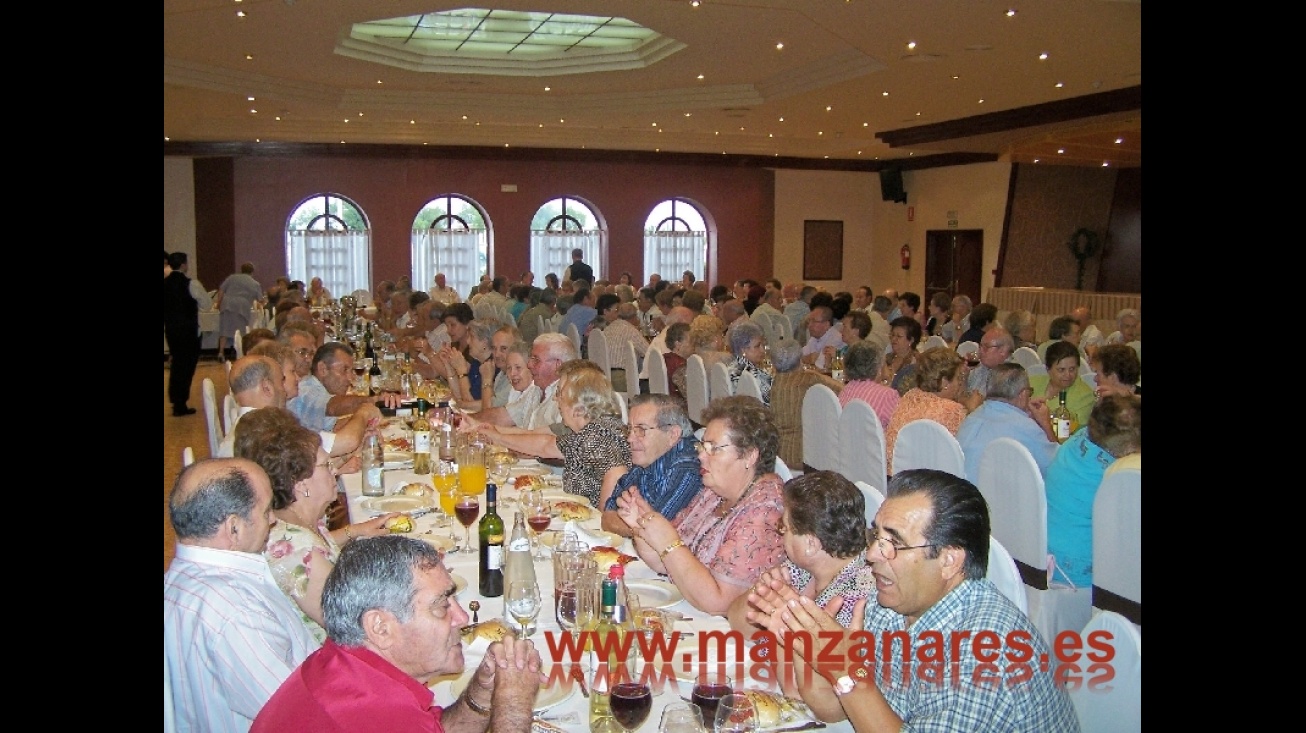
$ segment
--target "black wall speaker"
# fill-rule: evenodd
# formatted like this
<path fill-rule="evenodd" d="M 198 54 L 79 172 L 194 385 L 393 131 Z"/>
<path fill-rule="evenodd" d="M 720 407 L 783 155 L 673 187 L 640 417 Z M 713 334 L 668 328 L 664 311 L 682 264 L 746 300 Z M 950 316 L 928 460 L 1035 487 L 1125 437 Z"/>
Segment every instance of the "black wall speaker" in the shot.
<path fill-rule="evenodd" d="M 886 168 L 879 171 L 882 196 L 882 200 L 900 203 L 907 203 L 907 193 L 904 188 L 902 173 L 900 168 Z"/>

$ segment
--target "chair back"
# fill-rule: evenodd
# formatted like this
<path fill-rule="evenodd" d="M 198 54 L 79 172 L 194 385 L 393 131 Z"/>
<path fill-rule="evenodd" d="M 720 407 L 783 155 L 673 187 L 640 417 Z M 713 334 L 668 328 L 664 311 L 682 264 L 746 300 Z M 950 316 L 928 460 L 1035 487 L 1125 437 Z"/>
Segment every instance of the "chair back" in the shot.
<path fill-rule="evenodd" d="M 782 315 L 763 314 L 763 324 L 768 344 L 772 346 L 778 346 L 787 340 L 792 341 L 793 337 L 790 328 L 791 324 L 788 318 Z"/>
<path fill-rule="evenodd" d="M 577 354 L 581 354 L 582 340 L 579 331 L 574 323 L 569 323 L 566 328 L 566 334 L 573 344 L 576 350 Z"/>
<path fill-rule="evenodd" d="M 991 535 L 990 544 L 987 578 L 1024 613 L 1028 615 L 1028 601 L 1024 585 L 1017 566 L 1013 558 L 999 540 Z"/>
<path fill-rule="evenodd" d="M 754 397 L 760 401 L 763 401 L 759 382 L 755 375 L 750 371 L 745 370 L 741 374 L 737 387 L 736 394 L 741 395 L 745 395 Z"/>
<path fill-rule="evenodd" d="M 1038 364 L 1032 365 L 1026 368 L 1027 375 L 1031 377 L 1036 376 L 1048 376 L 1048 371 L 1045 365 L 1041 363 Z"/>
<path fill-rule="evenodd" d="M 1042 360 L 1035 349 L 1026 346 L 1022 346 L 1014 350 L 1010 360 L 1019 364 L 1028 369 L 1035 365 L 1043 366 Z"/>
<path fill-rule="evenodd" d="M 611 371 L 612 367 L 606 337 L 602 330 L 595 328 L 590 331 L 588 338 L 588 359 L 598 366 L 611 384 Z"/>
<path fill-rule="evenodd" d="M 1118 612 L 1132 622 L 1141 626 L 1141 470 L 1129 468 L 1113 471 L 1104 477 L 1094 499 L 1092 519 L 1093 549 L 1093 574 L 1092 605 L 1096 608 Z"/>
<path fill-rule="evenodd" d="M 541 334 L 550 332 L 550 323 L 547 322 L 542 315 L 536 315 L 537 325 L 537 334 Z"/>
<path fill-rule="evenodd" d="M 1118 731 L 1141 731 L 1141 632 L 1122 615 L 1107 610 L 1096 614 L 1083 628 L 1081 638 L 1088 639 L 1090 634 L 1105 632 L 1110 634 L 1114 655 L 1109 664 L 1113 676 L 1110 683 L 1100 687 L 1088 684 L 1071 685 L 1070 696 L 1083 733 L 1114 733 Z M 1085 679 L 1095 677 L 1097 672 L 1090 672 Z"/>
<path fill-rule="evenodd" d="M 808 388 L 804 395 L 801 408 L 802 426 L 802 458 L 804 471 L 823 470 L 840 471 L 840 446 L 839 423 L 842 412 L 838 397 L 830 387 L 819 383 Z"/>
<path fill-rule="evenodd" d="M 702 425 L 702 413 L 709 401 L 708 381 L 706 369 L 701 356 L 694 354 L 687 358 L 686 373 L 686 398 L 688 415 L 693 422 Z"/>
<path fill-rule="evenodd" d="M 948 345 L 946 340 L 941 336 L 936 334 L 929 337 L 924 341 L 922 350 L 926 350 L 931 348 L 942 347 L 946 348 Z"/>
<path fill-rule="evenodd" d="M 640 394 L 640 383 L 639 376 L 641 369 L 640 358 L 632 342 L 627 342 L 626 347 L 622 354 L 622 362 L 620 366 L 624 369 L 626 377 L 626 390 L 624 395 L 628 401 L 632 400 Z M 661 359 L 660 354 L 653 352 L 652 356 L 656 359 Z"/>
<path fill-rule="evenodd" d="M 864 515 L 866 527 L 870 527 L 879 508 L 885 499 L 884 493 L 875 486 L 859 480 L 853 482 L 861 492 L 863 496 L 865 507 Z"/>
<path fill-rule="evenodd" d="M 964 358 L 970 354 L 979 352 L 979 343 L 972 341 L 959 343 L 956 350 L 958 354 Z"/>
<path fill-rule="evenodd" d="M 648 389 L 651 394 L 670 394 L 670 383 L 664 356 L 651 349 L 645 361 L 648 373 Z"/>
<path fill-rule="evenodd" d="M 217 456 L 219 447 L 225 434 L 222 429 L 220 422 L 220 414 L 216 397 L 216 391 L 213 381 L 206 377 L 202 383 L 202 394 L 208 441 L 209 442 L 210 456 Z"/>
<path fill-rule="evenodd" d="M 919 419 L 910 422 L 899 431 L 894 446 L 892 473 L 896 474 L 904 470 L 923 468 L 940 470 L 965 478 L 964 456 L 958 440 L 940 423 L 927 419 Z"/>
<path fill-rule="evenodd" d="M 715 362 L 712 366 L 709 372 L 709 389 L 710 401 L 723 397 L 732 396 L 734 393 L 729 375 L 728 369 L 724 363 L 720 362 Z"/>
<path fill-rule="evenodd" d="M 195 462 L 195 458 L 193 448 L 190 446 L 183 447 L 182 458 L 183 468 L 191 465 Z"/>
<path fill-rule="evenodd" d="M 222 415 L 223 421 L 224 435 L 231 433 L 239 417 L 239 407 L 233 395 L 229 392 L 224 396 L 223 403 L 223 410 Z"/>
<path fill-rule="evenodd" d="M 248 331 L 248 327 L 244 328 L 238 329 L 233 336 L 232 340 L 235 353 L 237 358 L 243 358 L 244 354 L 243 345 L 243 335 Z"/>
<path fill-rule="evenodd" d="M 1127 343 L 1127 345 L 1134 349 L 1139 359 L 1140 364 L 1141 366 L 1141 340 L 1136 340 Z"/>
<path fill-rule="evenodd" d="M 792 471 L 783 460 L 777 455 L 775 459 L 775 465 L 774 472 L 786 483 L 794 477 Z"/>
<path fill-rule="evenodd" d="M 840 465 L 839 472 L 851 481 L 860 481 L 881 490 L 887 487 L 886 477 L 885 442 L 883 427 L 878 416 L 870 405 L 863 400 L 853 399 L 843 406 L 838 425 Z"/>
<path fill-rule="evenodd" d="M 629 425 L 628 403 L 624 393 L 620 392 L 613 392 L 620 411 L 621 420 L 623 424 Z"/>

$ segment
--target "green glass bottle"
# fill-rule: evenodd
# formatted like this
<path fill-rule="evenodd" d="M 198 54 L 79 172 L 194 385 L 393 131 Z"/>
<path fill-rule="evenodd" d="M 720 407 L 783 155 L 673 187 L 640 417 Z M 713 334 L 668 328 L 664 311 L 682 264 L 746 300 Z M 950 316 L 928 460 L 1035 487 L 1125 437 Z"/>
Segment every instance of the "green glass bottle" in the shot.
<path fill-rule="evenodd" d="M 479 592 L 482 597 L 501 597 L 504 592 L 503 559 L 503 548 L 505 532 L 503 520 L 497 513 L 497 485 L 493 483 L 486 483 L 486 513 L 480 520 L 478 527 L 480 544 L 479 569 Z"/>

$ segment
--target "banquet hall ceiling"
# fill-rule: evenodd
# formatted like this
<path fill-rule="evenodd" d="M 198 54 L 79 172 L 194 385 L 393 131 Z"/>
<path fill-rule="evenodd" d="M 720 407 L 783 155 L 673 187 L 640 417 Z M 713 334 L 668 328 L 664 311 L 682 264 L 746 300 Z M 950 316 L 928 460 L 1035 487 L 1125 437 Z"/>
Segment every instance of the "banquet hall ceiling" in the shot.
<path fill-rule="evenodd" d="M 1085 0 L 1058 3 L 973 0 L 701 0 L 565 0 L 480 3 L 424 0 L 164 0 L 164 149 L 194 153 L 303 143 L 614 151 L 748 156 L 811 161 L 912 164 L 935 156 L 976 155 L 1013 162 L 1126 167 L 1141 167 L 1141 1 Z M 549 54 L 516 42 L 499 51 L 474 43 L 496 35 L 489 19 L 434 15 L 473 7 L 535 14 L 518 22 L 543 39 L 551 29 L 591 39 L 641 26 L 652 37 L 609 48 L 573 44 Z M 443 58 L 429 56 L 442 34 L 460 23 L 471 31 Z M 421 18 L 400 29 L 355 24 L 399 18 Z M 601 21 L 564 23 L 575 15 L 598 16 Z"/>

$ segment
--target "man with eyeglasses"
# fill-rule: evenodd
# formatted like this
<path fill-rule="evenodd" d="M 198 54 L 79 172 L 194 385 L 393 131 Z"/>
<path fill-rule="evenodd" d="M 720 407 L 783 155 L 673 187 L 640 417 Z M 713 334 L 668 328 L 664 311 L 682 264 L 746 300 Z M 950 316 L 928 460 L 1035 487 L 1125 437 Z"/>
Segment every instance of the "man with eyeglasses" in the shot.
<path fill-rule="evenodd" d="M 628 489 L 634 486 L 653 509 L 671 521 L 702 490 L 701 467 L 697 456 L 692 425 L 680 400 L 669 395 L 645 393 L 633 398 L 629 410 L 630 430 L 627 437 L 634 466 L 618 480 L 602 515 L 602 528 L 629 538 L 633 533 L 629 525 L 617 513 L 617 499 Z"/>
<path fill-rule="evenodd" d="M 484 409 L 472 416 L 464 416 L 464 430 L 471 430 L 481 425 L 521 429 L 534 432 L 560 434 L 561 429 L 561 416 L 555 399 L 558 383 L 558 369 L 565 362 L 579 357 L 569 337 L 559 333 L 546 333 L 538 335 L 532 345 L 528 367 L 535 385 L 541 388 L 539 392 L 530 391 L 522 399 L 531 399 L 533 403 L 527 406 L 512 404 Z M 515 421 L 513 415 L 521 416 Z"/>
<path fill-rule="evenodd" d="M 844 346 L 841 330 L 832 327 L 833 312 L 830 307 L 822 305 L 813 308 L 807 319 L 809 337 L 802 351 L 802 362 L 819 370 L 826 368 L 827 356 Z"/>
<path fill-rule="evenodd" d="M 987 503 L 971 482 L 941 471 L 918 469 L 898 472 L 889 483 L 886 498 L 875 516 L 867 556 L 875 581 L 874 593 L 855 604 L 850 628 L 867 631 L 874 646 L 869 655 L 866 636 L 852 634 L 834 619 L 843 601 L 836 597 L 824 609 L 793 590 L 782 575 L 770 571 L 750 593 L 748 619 L 783 638 L 786 633 L 831 634 L 816 644 L 794 639 L 797 684 L 802 698 L 822 721 L 849 720 L 856 731 L 900 730 L 937 731 L 1080 731 L 1079 723 L 1065 688 L 1053 676 L 1047 643 L 1020 610 L 986 578 L 991 532 Z"/>
<path fill-rule="evenodd" d="M 1015 341 L 1011 333 L 997 323 L 987 326 L 979 343 L 979 365 L 971 369 L 967 378 L 966 393 L 960 398 L 969 411 L 975 411 L 983 401 L 986 393 L 989 374 L 993 368 L 1008 361 L 1015 349 Z"/>

